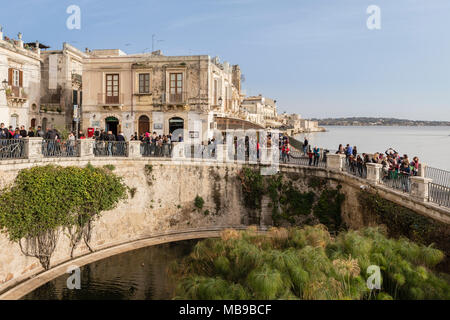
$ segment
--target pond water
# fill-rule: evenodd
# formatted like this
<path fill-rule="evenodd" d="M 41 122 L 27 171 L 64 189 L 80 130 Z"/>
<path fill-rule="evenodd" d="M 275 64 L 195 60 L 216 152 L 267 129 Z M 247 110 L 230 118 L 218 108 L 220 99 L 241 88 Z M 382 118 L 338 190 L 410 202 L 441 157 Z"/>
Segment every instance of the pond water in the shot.
<path fill-rule="evenodd" d="M 68 290 L 66 282 L 70 274 L 65 274 L 45 284 L 22 298 L 28 300 L 144 300 L 163 300 L 172 299 L 174 295 L 175 284 L 168 274 L 168 268 L 173 263 L 188 255 L 199 240 L 188 240 L 144 248 L 117 255 L 92 263 L 81 268 L 81 289 Z"/>

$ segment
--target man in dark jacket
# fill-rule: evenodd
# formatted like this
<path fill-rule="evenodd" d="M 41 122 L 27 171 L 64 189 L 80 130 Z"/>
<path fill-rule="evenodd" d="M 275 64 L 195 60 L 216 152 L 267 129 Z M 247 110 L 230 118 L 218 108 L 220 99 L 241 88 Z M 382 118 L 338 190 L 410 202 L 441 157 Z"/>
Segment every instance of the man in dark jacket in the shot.
<path fill-rule="evenodd" d="M 24 126 L 22 125 L 20 128 L 20 134 L 22 138 L 24 138 L 28 136 L 27 133 L 27 132 Z"/>
<path fill-rule="evenodd" d="M 45 136 L 45 134 L 41 127 L 42 126 L 38 126 L 36 133 L 36 136 L 39 137 L 44 138 Z"/>

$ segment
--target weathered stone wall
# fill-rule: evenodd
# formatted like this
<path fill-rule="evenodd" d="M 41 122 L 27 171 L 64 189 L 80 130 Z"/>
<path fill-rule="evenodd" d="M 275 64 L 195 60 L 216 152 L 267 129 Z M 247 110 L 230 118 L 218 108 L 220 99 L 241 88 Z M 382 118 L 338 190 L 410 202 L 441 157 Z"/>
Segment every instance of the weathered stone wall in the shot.
<path fill-rule="evenodd" d="M 114 173 L 123 177 L 125 184 L 132 190 L 127 200 L 121 203 L 116 209 L 103 213 L 102 217 L 94 223 L 91 245 L 94 250 L 110 248 L 144 239 L 148 239 L 154 235 L 169 232 L 220 227 L 236 227 L 247 225 L 255 219 L 250 219 L 251 212 L 245 208 L 238 173 L 242 168 L 241 164 L 204 162 L 186 162 L 140 159 L 106 158 L 94 158 L 89 162 L 94 166 L 115 165 Z M 322 178 L 330 189 L 342 186 L 341 192 L 346 196 L 342 206 L 342 221 L 350 228 L 356 229 L 372 223 L 365 218 L 358 197 L 361 192 L 377 192 L 384 198 L 414 211 L 421 215 L 449 224 L 450 215 L 448 211 L 433 205 L 416 200 L 406 195 L 346 174 L 328 169 L 283 165 L 279 169 L 294 182 L 297 189 L 302 192 L 311 191 L 310 178 Z M 23 256 L 18 244 L 9 242 L 7 234 L 0 234 L 0 292 L 7 290 L 22 281 L 42 271 L 40 264 L 36 258 Z M 2 161 L 0 168 L 0 185 L 4 187 L 13 182 L 18 172 L 22 169 L 37 165 L 55 164 L 65 166 L 86 166 L 89 161 L 74 158 L 65 160 L 55 159 Z M 52 267 L 67 261 L 70 257 L 70 247 L 68 238 L 61 232 L 56 250 L 52 257 Z M 83 243 L 74 251 L 74 257 L 89 254 L 88 248 Z M 203 198 L 205 203 L 201 210 L 195 207 L 194 200 L 197 195 Z M 262 222 L 270 221 L 270 217 L 266 209 Z"/>
<path fill-rule="evenodd" d="M 234 165 L 209 165 L 187 164 L 180 165 L 173 162 L 155 162 L 123 160 L 119 161 L 103 161 L 95 160 L 90 163 L 95 166 L 110 164 L 115 165 L 114 173 L 124 178 L 125 184 L 133 190 L 126 201 L 122 202 L 116 209 L 104 213 L 100 219 L 94 223 L 91 245 L 96 250 L 140 239 L 144 239 L 156 234 L 177 230 L 224 226 L 240 226 L 246 210 L 241 206 L 241 198 L 240 186 L 236 179 L 236 172 L 239 168 Z M 26 257 L 22 254 L 19 245 L 8 240 L 7 234 L 0 234 L 0 291 L 8 286 L 26 278 L 42 270 L 37 258 Z M 67 237 L 61 232 L 56 250 L 52 258 L 52 267 L 70 258 L 70 245 Z M 11 166 L 10 170 L 0 169 L 0 184 L 4 186 L 13 182 L 19 170 L 30 164 Z M 194 206 L 194 200 L 197 195 L 205 199 L 204 207 L 200 210 Z M 74 257 L 89 253 L 88 249 L 83 243 L 76 249 Z M 85 166 L 87 161 L 66 161 L 57 164 Z"/>

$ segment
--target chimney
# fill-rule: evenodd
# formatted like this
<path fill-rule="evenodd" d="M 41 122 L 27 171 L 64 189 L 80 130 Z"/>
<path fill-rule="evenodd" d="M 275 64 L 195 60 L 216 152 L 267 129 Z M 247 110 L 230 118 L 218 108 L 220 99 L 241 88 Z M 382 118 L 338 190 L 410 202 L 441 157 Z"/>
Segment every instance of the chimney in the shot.
<path fill-rule="evenodd" d="M 22 34 L 20 31 L 18 34 L 18 45 L 20 48 L 24 48 L 24 44 L 22 38 Z"/>
<path fill-rule="evenodd" d="M 40 52 L 39 41 L 36 40 L 35 45 L 35 49 L 37 54 L 40 55 Z"/>

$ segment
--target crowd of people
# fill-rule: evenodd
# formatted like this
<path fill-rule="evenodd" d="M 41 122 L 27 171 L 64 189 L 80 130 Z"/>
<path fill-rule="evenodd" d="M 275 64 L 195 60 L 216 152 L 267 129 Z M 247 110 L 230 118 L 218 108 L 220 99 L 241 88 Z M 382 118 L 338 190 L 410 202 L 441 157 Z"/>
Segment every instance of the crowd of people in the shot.
<path fill-rule="evenodd" d="M 400 181 L 400 186 L 405 192 L 409 192 L 409 176 L 416 176 L 419 172 L 419 158 L 416 156 L 410 159 L 406 153 L 402 155 L 391 147 L 384 152 L 376 152 L 370 155 L 366 153 L 359 154 L 356 146 L 351 147 L 348 143 L 345 147 L 340 143 L 337 153 L 346 155 L 346 163 L 350 171 L 363 177 L 367 171 L 366 167 L 367 163 L 376 163 L 382 165 L 382 181 L 387 182 Z"/>

